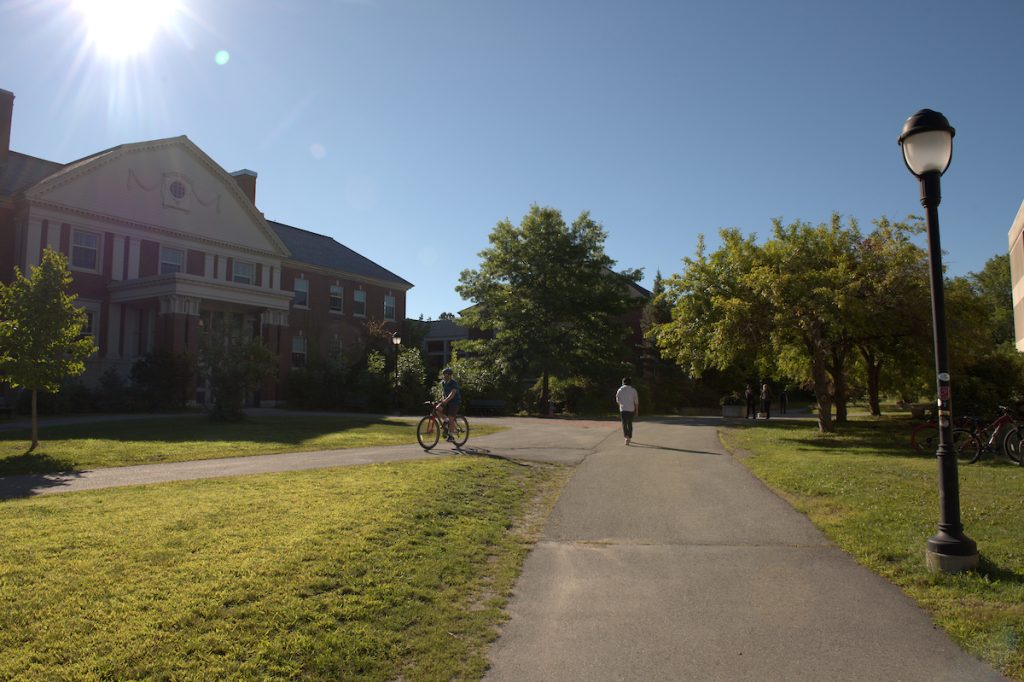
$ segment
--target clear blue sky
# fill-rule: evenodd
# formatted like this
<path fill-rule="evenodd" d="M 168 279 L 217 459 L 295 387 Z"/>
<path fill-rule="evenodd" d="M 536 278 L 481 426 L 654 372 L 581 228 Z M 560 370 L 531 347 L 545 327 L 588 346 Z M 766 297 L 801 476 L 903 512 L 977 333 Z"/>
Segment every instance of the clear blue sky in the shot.
<path fill-rule="evenodd" d="M 271 219 L 332 236 L 412 282 L 407 313 L 431 317 L 466 306 L 454 291 L 460 270 L 476 267 L 492 227 L 506 217 L 517 223 L 533 203 L 559 208 L 568 221 L 585 209 L 609 232 L 605 250 L 623 267 L 643 267 L 648 288 L 656 272 L 678 273 L 703 232 L 713 248 L 722 225 L 767 236 L 772 217 L 821 223 L 835 211 L 862 221 L 920 213 L 918 184 L 903 165 L 896 139 L 906 118 L 924 106 L 943 112 L 957 129 L 952 166 L 942 180 L 941 231 L 948 269 L 956 275 L 979 270 L 990 257 L 1007 252 L 1007 233 L 1024 196 L 1024 56 L 1018 44 L 1024 5 L 1020 0 L 906 2 L 902 0 L 814 1 L 388 0 L 178 0 L 178 10 L 148 44 L 131 56 L 119 53 L 130 36 L 100 46 L 88 40 L 82 13 L 65 0 L 5 0 L 0 6 L 0 87 L 16 93 L 12 148 L 44 159 L 67 162 L 118 144 L 185 134 L 228 171 L 248 168 L 258 172 L 257 206 Z"/>

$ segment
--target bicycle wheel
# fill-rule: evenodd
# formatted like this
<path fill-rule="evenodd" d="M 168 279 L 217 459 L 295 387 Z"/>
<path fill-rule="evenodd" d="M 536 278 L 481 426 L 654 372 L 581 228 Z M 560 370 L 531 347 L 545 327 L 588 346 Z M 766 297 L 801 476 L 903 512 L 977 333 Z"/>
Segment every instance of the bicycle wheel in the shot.
<path fill-rule="evenodd" d="M 1018 426 L 1007 431 L 1003 440 L 1003 452 L 1015 463 L 1019 466 L 1024 466 L 1023 456 L 1021 451 L 1022 445 L 1022 441 L 1024 441 L 1024 427 Z"/>
<path fill-rule="evenodd" d="M 917 452 L 924 453 L 931 453 L 935 451 L 938 441 L 938 426 L 934 423 L 923 423 L 914 428 L 911 435 L 911 445 Z"/>
<path fill-rule="evenodd" d="M 982 450 L 981 441 L 970 431 L 966 429 L 954 429 L 952 433 L 952 447 L 956 456 L 958 461 L 962 463 L 975 463 L 979 458 Z"/>
<path fill-rule="evenodd" d="M 439 430 L 433 417 L 429 416 L 422 418 L 417 427 L 417 439 L 419 443 L 425 450 L 429 450 L 437 445 L 439 438 Z"/>
<path fill-rule="evenodd" d="M 469 427 L 468 420 L 462 414 L 455 417 L 456 429 L 456 433 L 452 434 L 454 437 L 454 444 L 459 448 L 467 442 L 469 434 Z"/>

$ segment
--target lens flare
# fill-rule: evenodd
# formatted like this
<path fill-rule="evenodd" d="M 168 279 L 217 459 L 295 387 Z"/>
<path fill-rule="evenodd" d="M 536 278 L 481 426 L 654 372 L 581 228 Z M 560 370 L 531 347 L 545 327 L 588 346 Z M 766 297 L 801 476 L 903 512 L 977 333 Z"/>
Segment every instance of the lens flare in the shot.
<path fill-rule="evenodd" d="M 214 59 L 215 63 L 219 66 L 223 66 L 227 64 L 230 59 L 230 53 L 226 50 L 219 50 L 215 55 Z"/>

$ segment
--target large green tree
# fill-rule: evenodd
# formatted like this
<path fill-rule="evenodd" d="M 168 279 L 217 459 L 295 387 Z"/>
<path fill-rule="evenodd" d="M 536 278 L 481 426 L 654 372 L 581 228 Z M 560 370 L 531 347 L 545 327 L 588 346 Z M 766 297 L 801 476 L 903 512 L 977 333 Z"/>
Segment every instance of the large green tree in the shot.
<path fill-rule="evenodd" d="M 854 243 L 856 273 L 852 284 L 849 312 L 850 332 L 866 377 L 866 386 L 871 414 L 880 415 L 880 397 L 883 389 L 906 395 L 918 395 L 927 381 L 931 350 L 928 254 L 912 241 L 912 237 L 922 232 L 924 227 L 920 220 L 912 217 L 906 221 L 894 223 L 883 217 L 874 221 L 874 231 Z"/>
<path fill-rule="evenodd" d="M 605 230 L 585 212 L 568 226 L 557 209 L 533 205 L 518 226 L 505 219 L 496 225 L 489 236 L 489 247 L 480 252 L 480 269 L 462 271 L 457 292 L 475 305 L 463 313 L 464 324 L 493 332 L 493 338 L 469 344 L 470 350 L 518 379 L 541 378 L 543 404 L 550 398 L 549 377 L 591 376 L 600 369 L 618 365 L 623 358 L 624 325 L 618 317 L 631 306 L 627 287 L 640 279 L 640 271 L 614 272 L 615 262 L 604 253 Z"/>
<path fill-rule="evenodd" d="M 43 253 L 41 263 L 32 270 L 28 279 L 15 267 L 13 281 L 6 285 L 0 283 L 0 378 L 15 387 L 22 387 L 31 391 L 31 451 L 39 445 L 37 397 L 39 391 L 58 393 L 63 379 L 79 375 L 85 371 L 85 359 L 97 350 L 92 337 L 81 334 L 88 318 L 85 312 L 74 305 L 75 295 L 67 293 L 72 281 L 65 256 L 47 248 Z"/>

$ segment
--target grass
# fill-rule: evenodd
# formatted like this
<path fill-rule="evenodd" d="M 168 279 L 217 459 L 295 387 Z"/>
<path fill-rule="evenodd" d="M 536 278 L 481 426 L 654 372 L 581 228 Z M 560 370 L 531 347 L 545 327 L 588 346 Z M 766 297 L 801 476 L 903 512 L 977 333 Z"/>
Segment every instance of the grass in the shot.
<path fill-rule="evenodd" d="M 935 454 L 921 456 L 912 452 L 909 444 L 910 420 L 864 418 L 853 421 L 834 434 L 818 434 L 815 425 L 778 422 L 731 428 L 722 433 L 727 445 L 754 453 L 742 461 L 757 475 L 815 523 L 835 543 L 861 563 L 892 581 L 931 613 L 935 619 L 965 650 L 991 663 L 1012 679 L 1024 680 L 1024 469 L 992 458 L 959 468 L 962 516 L 966 534 L 977 542 L 983 565 L 976 571 L 960 575 L 931 574 L 924 566 L 925 541 L 935 534 L 939 511 Z"/>
<path fill-rule="evenodd" d="M 416 421 L 367 416 L 321 416 L 297 415 L 250 417 L 240 422 L 219 423 L 197 416 L 186 416 L 137 420 L 101 421 L 71 425 L 40 426 L 40 446 L 33 452 L 27 452 L 30 439 L 28 429 L 0 431 L 0 476 L 158 463 L 266 454 L 408 444 L 416 443 Z M 502 430 L 498 427 L 471 422 L 471 438 Z"/>
<path fill-rule="evenodd" d="M 492 640 L 523 559 L 570 471 L 548 466 L 527 467 L 489 458 L 449 457 L 423 461 L 124 488 L 0 502 L 0 662 L 0 679 L 248 679 L 373 680 L 478 679 L 486 669 L 486 644 Z"/>

